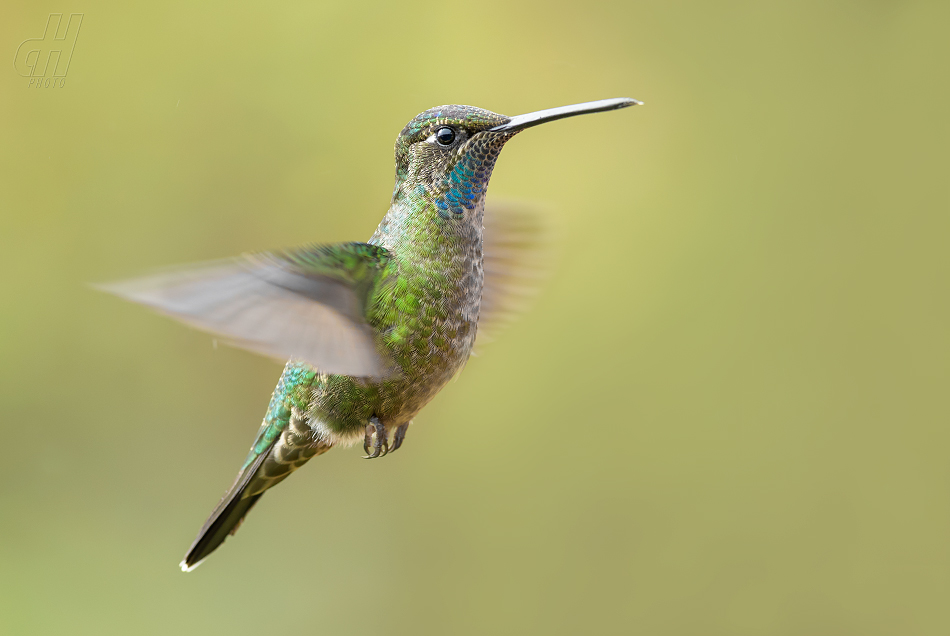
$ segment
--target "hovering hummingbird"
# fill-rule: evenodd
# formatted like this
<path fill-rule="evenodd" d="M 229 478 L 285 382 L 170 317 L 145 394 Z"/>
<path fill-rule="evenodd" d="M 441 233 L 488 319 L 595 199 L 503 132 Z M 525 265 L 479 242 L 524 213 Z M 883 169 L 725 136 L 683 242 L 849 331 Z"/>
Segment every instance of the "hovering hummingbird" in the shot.
<path fill-rule="evenodd" d="M 628 107 L 641 102 L 619 97 L 509 117 L 471 106 L 449 105 L 429 109 L 410 120 L 395 142 L 396 177 L 390 208 L 369 241 L 317 246 L 255 254 L 106 285 L 99 288 L 165 313 L 201 330 L 212 332 L 230 344 L 284 360 L 289 358 L 274 391 L 261 426 L 236 479 L 202 527 L 180 565 L 185 572 L 194 569 L 237 528 L 262 494 L 318 454 L 361 440 L 368 459 L 383 456 L 401 447 L 412 419 L 467 362 L 478 330 L 518 294 L 520 254 L 531 241 L 530 228 L 485 211 L 485 195 L 494 164 L 505 143 L 523 129 L 562 118 Z"/>

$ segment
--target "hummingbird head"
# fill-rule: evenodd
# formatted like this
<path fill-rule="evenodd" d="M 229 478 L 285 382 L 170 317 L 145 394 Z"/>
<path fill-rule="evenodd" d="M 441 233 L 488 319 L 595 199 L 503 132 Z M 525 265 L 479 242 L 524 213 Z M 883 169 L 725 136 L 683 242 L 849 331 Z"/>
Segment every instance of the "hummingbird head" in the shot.
<path fill-rule="evenodd" d="M 459 221 L 475 215 L 484 197 L 494 164 L 505 143 L 523 129 L 553 120 L 580 114 L 610 110 L 638 104 L 636 100 L 620 98 L 562 107 L 513 117 L 509 117 L 476 107 L 460 105 L 448 105 L 430 109 L 416 116 L 403 129 L 395 143 L 396 182 L 393 194 L 393 205 L 409 202 L 419 204 L 424 208 L 431 206 L 442 220 Z"/>
<path fill-rule="evenodd" d="M 394 204 L 403 199 L 431 204 L 441 218 L 448 220 L 461 220 L 483 197 L 495 162 L 503 146 L 517 131 L 491 131 L 496 127 L 506 124 L 511 118 L 483 109 L 460 105 L 448 105 L 430 109 L 414 117 L 401 132 L 395 144 L 396 184 L 394 191 Z"/>

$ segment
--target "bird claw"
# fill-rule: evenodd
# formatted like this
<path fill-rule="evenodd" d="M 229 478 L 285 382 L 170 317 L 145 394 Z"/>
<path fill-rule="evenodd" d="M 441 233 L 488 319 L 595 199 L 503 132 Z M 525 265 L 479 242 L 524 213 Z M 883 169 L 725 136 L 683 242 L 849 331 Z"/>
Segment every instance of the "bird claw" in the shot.
<path fill-rule="evenodd" d="M 406 435 L 406 433 L 410 423 L 408 421 L 407 423 L 400 425 L 396 430 L 394 434 L 393 441 L 393 445 L 390 452 L 393 452 L 401 447 Z"/>
<path fill-rule="evenodd" d="M 384 456 L 389 452 L 388 437 L 385 427 L 375 416 L 370 419 L 370 423 L 366 426 L 363 449 L 368 454 L 363 458 L 370 459 Z M 373 452 L 370 452 L 371 443 L 373 448 Z"/>
<path fill-rule="evenodd" d="M 369 459 L 381 457 L 400 448 L 405 438 L 408 427 L 410 423 L 406 423 L 397 427 L 393 437 L 392 447 L 388 442 L 388 435 L 384 425 L 375 416 L 370 419 L 370 423 L 366 427 L 364 437 L 364 443 L 363 447 L 366 454 L 365 459 Z"/>

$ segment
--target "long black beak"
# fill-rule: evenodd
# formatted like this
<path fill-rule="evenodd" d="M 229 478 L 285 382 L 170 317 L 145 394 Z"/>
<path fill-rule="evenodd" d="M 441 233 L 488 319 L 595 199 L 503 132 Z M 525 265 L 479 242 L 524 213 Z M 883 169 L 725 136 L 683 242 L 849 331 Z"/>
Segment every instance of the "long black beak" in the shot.
<path fill-rule="evenodd" d="M 643 105 L 641 101 L 629 98 L 615 98 L 589 102 L 549 109 L 512 117 L 508 122 L 489 129 L 489 132 L 513 132 L 540 124 L 577 115 L 613 110 L 636 105 Z"/>

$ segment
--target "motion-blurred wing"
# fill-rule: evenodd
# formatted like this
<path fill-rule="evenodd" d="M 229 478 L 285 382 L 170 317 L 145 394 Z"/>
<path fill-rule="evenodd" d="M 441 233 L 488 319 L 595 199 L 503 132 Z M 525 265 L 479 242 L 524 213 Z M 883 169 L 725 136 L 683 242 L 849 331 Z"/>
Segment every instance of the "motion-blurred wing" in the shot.
<path fill-rule="evenodd" d="M 377 350 L 372 331 L 364 320 L 367 297 L 389 258 L 384 248 L 361 243 L 349 243 L 281 252 L 258 254 L 179 269 L 96 287 L 126 299 L 146 305 L 196 328 L 218 335 L 228 344 L 282 360 L 292 357 L 307 361 L 324 372 L 356 376 L 385 376 L 388 365 Z"/>
<path fill-rule="evenodd" d="M 493 203 L 485 208 L 484 219 L 483 256 L 484 260 L 484 282 L 478 326 L 478 341 L 483 342 L 492 338 L 497 332 L 525 310 L 540 286 L 545 274 L 549 241 L 548 229 L 540 212 L 527 206 L 510 203 Z"/>

